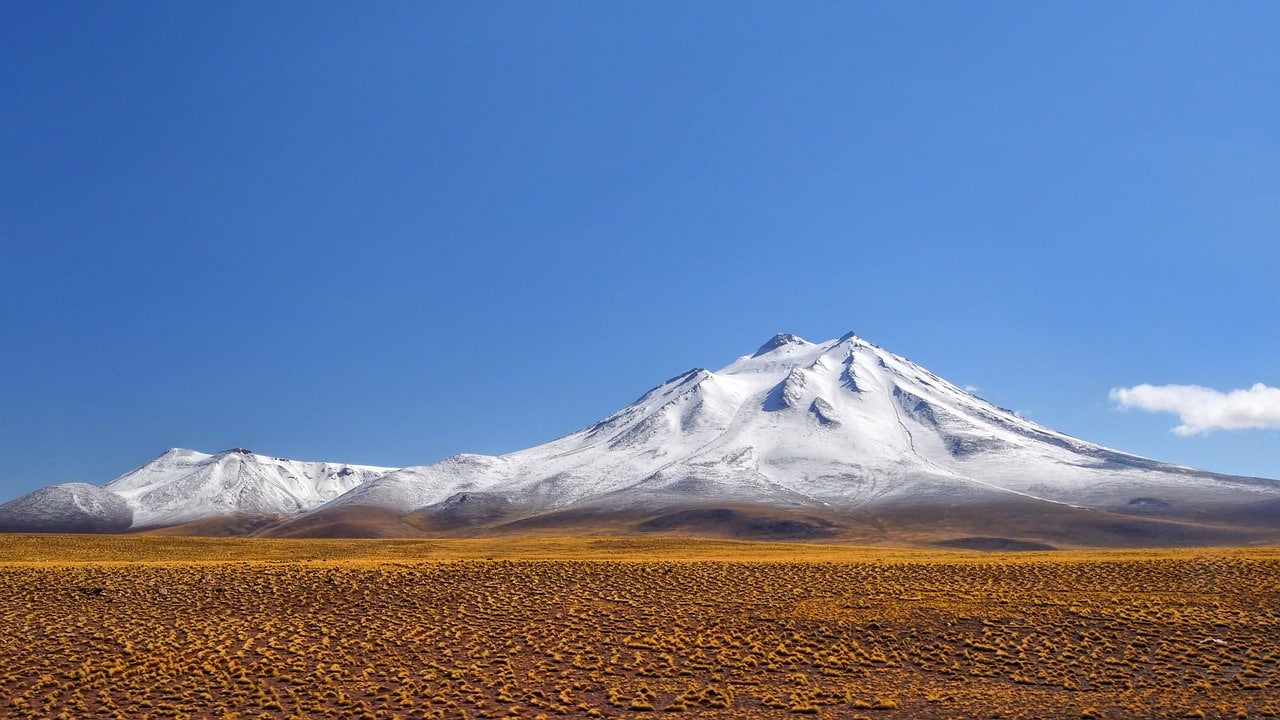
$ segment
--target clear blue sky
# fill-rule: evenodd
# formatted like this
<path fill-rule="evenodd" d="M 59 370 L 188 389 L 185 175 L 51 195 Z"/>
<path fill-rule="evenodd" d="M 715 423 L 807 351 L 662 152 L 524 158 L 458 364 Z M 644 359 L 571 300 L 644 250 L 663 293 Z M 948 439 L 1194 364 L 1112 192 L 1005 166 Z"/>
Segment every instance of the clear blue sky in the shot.
<path fill-rule="evenodd" d="M 0 501 L 54 481 L 104 482 L 174 445 L 210 451 L 241 445 L 269 455 L 401 466 L 433 462 L 457 452 L 503 453 L 549 440 L 592 422 L 689 366 L 721 367 L 781 330 L 823 340 L 851 331 L 1053 428 L 1127 451 L 1225 472 L 1280 477 L 1280 430 L 1251 429 L 1175 435 L 1176 415 L 1117 409 L 1111 388 L 1189 383 L 1221 390 L 1280 384 L 1280 4 L 1272 2 L 1007 3 L 473 2 L 13 2 L 0 3 Z"/>

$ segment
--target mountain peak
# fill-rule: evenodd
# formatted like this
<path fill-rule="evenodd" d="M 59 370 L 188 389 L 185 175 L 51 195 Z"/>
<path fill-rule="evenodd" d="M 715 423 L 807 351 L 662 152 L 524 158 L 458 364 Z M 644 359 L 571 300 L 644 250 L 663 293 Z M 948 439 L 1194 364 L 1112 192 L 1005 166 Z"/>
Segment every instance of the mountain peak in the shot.
<path fill-rule="evenodd" d="M 778 333 L 759 348 L 751 357 L 758 357 L 767 354 L 787 345 L 805 345 L 809 343 L 804 339 L 789 333 Z"/>
<path fill-rule="evenodd" d="M 103 489 L 123 499 L 134 510 L 132 520 L 136 528 L 178 523 L 218 515 L 290 516 L 314 508 L 368 480 L 386 474 L 391 468 L 309 461 L 298 461 L 260 455 L 244 448 L 230 448 L 212 455 L 191 450 L 172 449 L 153 461 L 109 482 Z"/>
<path fill-rule="evenodd" d="M 287 527 L 366 532 L 347 522 L 367 506 L 416 515 L 412 527 L 465 530 L 468 512 L 476 523 L 517 522 L 561 512 L 576 523 L 598 511 L 639 518 L 696 507 L 754 506 L 773 516 L 798 510 L 846 520 L 869 512 L 910 510 L 932 519 L 940 512 L 981 518 L 1016 505 L 1027 509 L 1018 522 L 1066 526 L 1088 509 L 1113 513 L 1098 521 L 1112 524 L 1125 515 L 1138 517 L 1129 531 L 1107 530 L 1109 537 L 1148 537 L 1149 523 L 1215 513 L 1228 526 L 1238 518 L 1273 518 L 1280 503 L 1280 482 L 1227 477 L 1169 465 L 1101 447 L 1049 430 L 978 398 L 918 365 L 851 334 L 814 344 L 790 333 L 778 333 L 756 351 L 714 372 L 697 368 L 671 379 L 604 420 L 548 443 L 498 457 L 462 455 L 432 465 L 395 469 L 278 459 L 235 447 L 213 455 L 177 448 L 103 486 L 56 486 L 0 506 L 0 528 L 46 528 L 94 531 L 152 528 L 217 517 L 281 518 Z M 1280 524 L 1273 523 L 1268 538 L 1280 537 Z"/>

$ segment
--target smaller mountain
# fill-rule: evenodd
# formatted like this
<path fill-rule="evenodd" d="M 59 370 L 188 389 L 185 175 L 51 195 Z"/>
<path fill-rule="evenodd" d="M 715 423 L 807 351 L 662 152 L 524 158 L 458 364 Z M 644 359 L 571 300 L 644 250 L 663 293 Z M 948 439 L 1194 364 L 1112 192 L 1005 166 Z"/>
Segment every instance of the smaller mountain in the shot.
<path fill-rule="evenodd" d="M 0 506 L 0 532 L 57 533 L 113 533 L 128 530 L 134 522 L 134 512 L 126 500 L 113 492 L 97 486 L 83 483 L 67 483 L 42 488 L 17 498 Z"/>
<path fill-rule="evenodd" d="M 213 455 L 185 449 L 171 449 L 142 466 L 107 483 L 103 488 L 126 501 L 133 510 L 133 525 L 135 529 L 179 524 L 219 516 L 289 517 L 315 508 L 390 470 L 386 468 L 339 463 L 299 461 L 260 455 L 244 448 L 234 448 Z"/>

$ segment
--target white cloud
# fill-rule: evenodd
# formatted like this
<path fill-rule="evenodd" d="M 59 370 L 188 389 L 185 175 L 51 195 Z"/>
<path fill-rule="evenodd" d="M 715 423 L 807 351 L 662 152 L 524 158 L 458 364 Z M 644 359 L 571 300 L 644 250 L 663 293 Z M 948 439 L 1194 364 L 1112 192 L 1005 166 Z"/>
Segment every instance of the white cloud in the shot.
<path fill-rule="evenodd" d="M 1144 384 L 1129 388 L 1118 388 L 1110 390 L 1110 399 L 1123 408 L 1137 408 L 1153 412 L 1169 412 L 1178 414 L 1182 424 L 1172 429 L 1175 434 L 1186 436 L 1205 433 L 1218 429 L 1280 428 L 1280 389 L 1258 383 L 1247 389 L 1236 389 L 1225 393 L 1209 388 L 1192 385 L 1175 385 L 1155 386 Z"/>

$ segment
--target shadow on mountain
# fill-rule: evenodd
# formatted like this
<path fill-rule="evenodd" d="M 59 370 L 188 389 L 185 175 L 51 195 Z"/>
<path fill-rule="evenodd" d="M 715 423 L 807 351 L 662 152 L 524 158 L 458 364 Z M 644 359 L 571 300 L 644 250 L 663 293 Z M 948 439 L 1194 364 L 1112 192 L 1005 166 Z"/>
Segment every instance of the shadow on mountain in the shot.
<path fill-rule="evenodd" d="M 1070 506 L 1025 498 L 995 502 L 944 504 L 924 506 L 902 504 L 872 511 L 851 511 L 848 516 L 856 522 L 877 528 L 886 537 L 917 546 L 968 538 L 986 538 L 1047 544 L 1056 547 L 1172 547 L 1252 544 L 1280 540 L 1280 528 L 1247 526 L 1222 511 L 1203 521 L 1182 518 L 1118 513 Z"/>
<path fill-rule="evenodd" d="M 425 531 L 446 531 L 486 527 L 508 520 L 517 515 L 520 509 L 505 496 L 497 493 L 473 492 L 460 492 L 438 503 L 415 510 L 403 517 L 406 522 Z"/>
<path fill-rule="evenodd" d="M 377 507 L 348 505 L 337 508 L 308 514 L 267 527 L 255 534 L 261 537 L 296 538 L 400 538 L 423 537 L 428 535 L 419 528 L 404 521 L 404 513 Z"/>
<path fill-rule="evenodd" d="M 1000 537 L 963 537 L 936 542 L 937 546 L 949 548 L 997 552 L 1022 551 L 1046 551 L 1057 550 L 1055 546 L 1044 543 Z"/>
<path fill-rule="evenodd" d="M 457 493 L 439 503 L 406 513 L 397 510 L 351 504 L 312 512 L 291 520 L 274 524 L 255 534 L 264 537 L 321 538 L 401 538 L 424 537 L 462 537 L 487 534 L 494 525 L 510 519 L 518 508 L 505 497 L 496 493 Z"/>
<path fill-rule="evenodd" d="M 233 537 L 254 535 L 281 522 L 277 516 L 247 515 L 234 515 L 230 516 L 218 516 L 174 525 L 136 530 L 136 534 L 168 536 L 206 537 Z"/>
<path fill-rule="evenodd" d="M 1224 514 L 1225 519 L 1236 524 L 1254 527 L 1280 530 L 1280 499 L 1238 507 Z"/>
<path fill-rule="evenodd" d="M 726 508 L 695 508 L 660 515 L 635 525 L 635 529 L 644 533 L 668 533 L 673 532 L 741 539 L 778 540 L 809 540 L 835 537 L 837 533 L 837 523 L 822 518 L 807 516 L 782 516 L 764 509 L 752 511 Z"/>
<path fill-rule="evenodd" d="M 0 533 L 33 534 L 122 534 L 128 531 L 129 525 L 124 522 L 90 516 L 61 519 L 35 518 L 0 518 Z"/>

